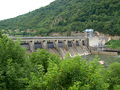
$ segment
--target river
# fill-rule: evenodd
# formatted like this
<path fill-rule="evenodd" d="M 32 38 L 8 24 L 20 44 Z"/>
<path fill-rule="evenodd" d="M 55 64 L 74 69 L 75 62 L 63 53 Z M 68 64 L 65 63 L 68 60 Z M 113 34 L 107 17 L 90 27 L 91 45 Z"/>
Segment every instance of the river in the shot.
<path fill-rule="evenodd" d="M 120 54 L 119 56 L 115 56 L 103 55 L 87 55 L 85 56 L 81 56 L 84 58 L 88 60 L 93 60 L 96 56 L 99 57 L 100 61 L 104 61 L 106 66 L 107 66 L 112 63 L 117 62 L 119 62 L 120 64 Z"/>

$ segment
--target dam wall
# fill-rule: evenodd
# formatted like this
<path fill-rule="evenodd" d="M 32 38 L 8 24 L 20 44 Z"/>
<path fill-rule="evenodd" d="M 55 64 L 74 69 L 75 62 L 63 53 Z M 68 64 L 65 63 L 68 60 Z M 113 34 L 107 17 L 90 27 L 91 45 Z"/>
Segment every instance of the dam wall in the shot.
<path fill-rule="evenodd" d="M 21 44 L 21 46 L 25 48 L 29 51 L 31 52 L 35 52 L 38 49 L 47 49 L 49 52 L 57 54 L 63 58 L 68 54 L 72 57 L 76 56 L 77 55 L 81 55 L 79 56 L 86 55 L 90 54 L 89 47 L 89 40 L 87 38 L 81 37 L 16 37 L 18 38 L 14 37 L 12 38 L 14 41 L 19 40 L 20 40 Z"/>

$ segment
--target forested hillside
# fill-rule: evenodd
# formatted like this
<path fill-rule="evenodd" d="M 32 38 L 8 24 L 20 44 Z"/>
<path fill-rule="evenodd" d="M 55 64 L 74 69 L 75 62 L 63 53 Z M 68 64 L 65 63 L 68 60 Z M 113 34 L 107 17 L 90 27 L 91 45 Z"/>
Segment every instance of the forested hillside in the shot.
<path fill-rule="evenodd" d="M 52 32 L 56 32 L 73 31 L 82 31 L 87 28 L 92 28 L 97 31 L 108 34 L 115 35 L 120 35 L 120 0 L 55 0 L 54 2 L 49 5 L 23 15 L 11 19 L 0 21 L 0 29 L 3 30 L 3 29 L 10 32 L 10 31 L 19 30 L 19 33 L 25 31 L 29 30 L 28 29 L 32 31 L 38 31 L 33 33 L 35 34 L 40 34 L 47 35 Z"/>

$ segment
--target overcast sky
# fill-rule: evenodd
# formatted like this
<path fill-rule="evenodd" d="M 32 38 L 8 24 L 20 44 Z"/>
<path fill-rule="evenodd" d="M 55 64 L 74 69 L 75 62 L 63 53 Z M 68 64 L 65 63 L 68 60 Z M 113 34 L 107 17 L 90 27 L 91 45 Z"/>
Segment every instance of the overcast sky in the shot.
<path fill-rule="evenodd" d="M 28 12 L 39 8 L 47 5 L 54 1 L 55 0 L 0 0 L 0 20 L 11 18 L 15 17 L 19 15 L 21 15 Z"/>

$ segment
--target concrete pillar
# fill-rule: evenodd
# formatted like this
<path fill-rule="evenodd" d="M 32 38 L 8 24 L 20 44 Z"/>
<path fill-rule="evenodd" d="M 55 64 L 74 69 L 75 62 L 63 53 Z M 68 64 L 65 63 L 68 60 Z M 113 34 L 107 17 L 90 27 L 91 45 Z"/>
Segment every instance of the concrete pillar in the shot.
<path fill-rule="evenodd" d="M 68 40 L 64 40 L 64 48 L 67 49 L 68 49 Z"/>
<path fill-rule="evenodd" d="M 89 38 L 87 38 L 85 44 L 86 47 L 89 48 Z"/>
<path fill-rule="evenodd" d="M 80 47 L 82 48 L 80 49 L 83 49 L 83 45 L 82 40 L 80 40 L 78 42 Z"/>
<path fill-rule="evenodd" d="M 80 40 L 78 41 L 79 45 L 79 46 L 83 46 L 82 43 L 82 41 Z"/>
<path fill-rule="evenodd" d="M 57 40 L 52 43 L 54 43 L 54 47 L 58 49 L 58 40 Z"/>
<path fill-rule="evenodd" d="M 72 42 L 72 46 L 76 47 L 76 40 L 75 40 L 73 41 Z"/>
<path fill-rule="evenodd" d="M 34 45 L 34 41 L 30 41 L 29 43 L 30 51 L 33 52 L 35 51 Z"/>
<path fill-rule="evenodd" d="M 47 41 L 45 40 L 41 42 L 43 49 L 47 49 L 48 48 Z"/>

